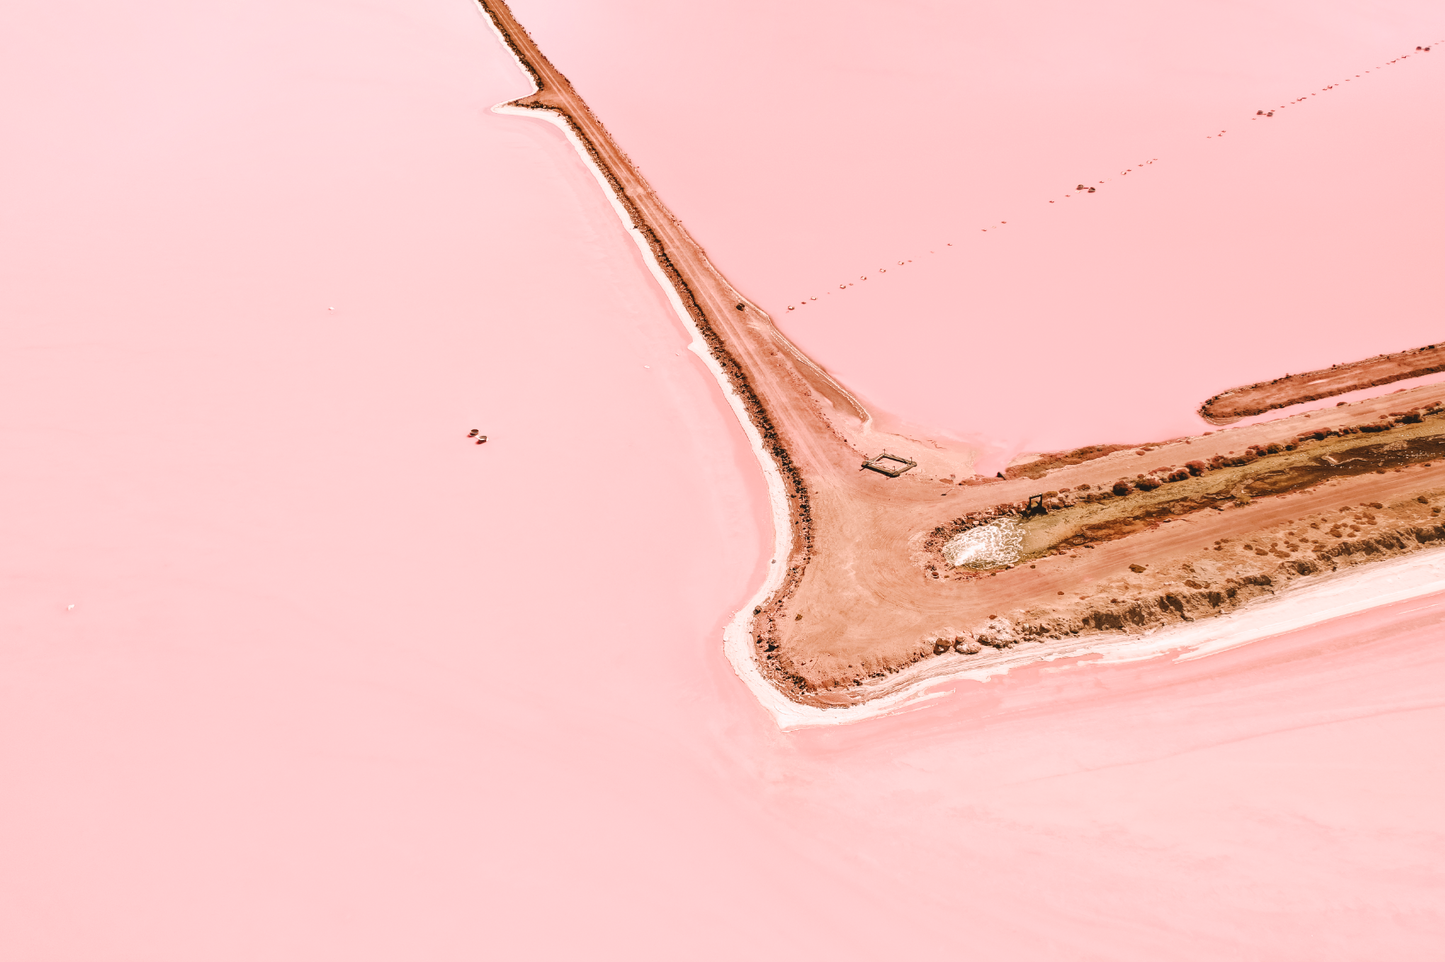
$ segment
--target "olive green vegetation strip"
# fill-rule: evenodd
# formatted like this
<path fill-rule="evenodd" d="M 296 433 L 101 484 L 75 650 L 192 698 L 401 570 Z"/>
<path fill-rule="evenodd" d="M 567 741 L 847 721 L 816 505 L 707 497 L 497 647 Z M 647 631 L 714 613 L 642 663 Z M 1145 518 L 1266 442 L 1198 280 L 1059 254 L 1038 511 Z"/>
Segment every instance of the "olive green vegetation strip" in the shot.
<path fill-rule="evenodd" d="M 1243 466 L 1227 466 L 1150 490 L 1137 490 L 1112 502 L 1074 505 L 1027 521 L 1022 560 L 1030 560 L 1073 546 L 1069 544 L 1112 540 L 1169 518 L 1229 503 L 1245 506 L 1257 497 L 1307 490 L 1330 480 L 1367 474 L 1434 460 L 1445 460 L 1445 426 L 1438 417 L 1411 429 L 1397 429 L 1390 440 L 1361 444 L 1358 435 L 1345 435 L 1327 443 L 1318 442 L 1257 459 Z"/>

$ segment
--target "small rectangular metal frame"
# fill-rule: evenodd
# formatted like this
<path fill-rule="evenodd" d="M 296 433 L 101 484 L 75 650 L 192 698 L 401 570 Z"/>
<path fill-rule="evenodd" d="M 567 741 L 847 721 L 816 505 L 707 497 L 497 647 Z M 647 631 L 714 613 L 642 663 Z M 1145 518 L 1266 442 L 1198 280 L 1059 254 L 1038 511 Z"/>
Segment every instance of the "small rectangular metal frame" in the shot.
<path fill-rule="evenodd" d="M 902 457 L 890 454 L 886 451 L 863 462 L 862 468 L 870 469 L 894 478 L 917 466 L 916 462 Z M 895 467 L 884 462 L 889 462 L 901 466 Z"/>

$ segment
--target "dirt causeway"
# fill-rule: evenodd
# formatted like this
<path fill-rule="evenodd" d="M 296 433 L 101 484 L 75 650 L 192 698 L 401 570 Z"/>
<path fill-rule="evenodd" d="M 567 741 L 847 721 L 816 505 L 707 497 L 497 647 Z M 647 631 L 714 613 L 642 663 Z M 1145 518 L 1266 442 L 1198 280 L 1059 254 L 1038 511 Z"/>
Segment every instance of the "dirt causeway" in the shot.
<path fill-rule="evenodd" d="M 1214 396 L 1202 404 L 1198 414 L 1212 424 L 1225 425 L 1244 418 L 1287 407 L 1438 372 L 1445 371 L 1445 345 L 1432 345 L 1421 348 L 1373 357 L 1320 370 L 1286 375 L 1268 382 L 1262 382 L 1231 389 Z"/>
<path fill-rule="evenodd" d="M 780 588 L 753 612 L 752 636 L 760 671 L 796 701 L 826 706 L 857 703 L 873 682 L 930 657 L 1095 631 L 1133 632 L 1158 624 L 1217 615 L 1290 582 L 1366 560 L 1422 549 L 1445 540 L 1437 499 L 1445 489 L 1445 386 L 1426 386 L 1332 410 L 1139 447 L 1095 446 L 1012 465 L 1007 479 L 975 478 L 970 449 L 883 432 L 848 391 L 788 341 L 766 315 L 722 277 L 565 78 L 542 54 L 501 0 L 478 0 L 539 89 L 511 105 L 560 117 L 604 176 L 634 228 L 645 240 L 751 422 L 784 482 L 791 538 Z M 1242 391 L 1260 411 L 1412 375 L 1445 360 L 1445 348 L 1431 348 L 1349 366 L 1241 389 L 1210 401 L 1218 418 Z M 992 572 L 951 569 L 940 552 L 948 536 L 1001 516 L 1019 517 L 1026 531 L 1022 558 Z M 862 468 L 862 461 L 886 451 L 918 465 L 897 478 Z M 1041 495 L 1047 513 L 1021 518 L 1029 497 Z"/>

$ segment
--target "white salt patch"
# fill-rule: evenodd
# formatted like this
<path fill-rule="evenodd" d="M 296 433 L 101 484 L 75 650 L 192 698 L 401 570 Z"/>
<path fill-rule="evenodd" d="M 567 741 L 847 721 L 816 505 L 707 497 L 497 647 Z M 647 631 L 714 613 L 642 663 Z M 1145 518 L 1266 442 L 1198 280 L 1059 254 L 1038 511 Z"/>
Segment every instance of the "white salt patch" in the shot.
<path fill-rule="evenodd" d="M 1015 563 L 1021 554 L 1023 537 L 1023 526 L 1011 519 L 1001 519 L 994 522 L 962 532 L 947 542 L 943 549 L 944 558 L 952 567 L 987 568 L 999 567 Z"/>

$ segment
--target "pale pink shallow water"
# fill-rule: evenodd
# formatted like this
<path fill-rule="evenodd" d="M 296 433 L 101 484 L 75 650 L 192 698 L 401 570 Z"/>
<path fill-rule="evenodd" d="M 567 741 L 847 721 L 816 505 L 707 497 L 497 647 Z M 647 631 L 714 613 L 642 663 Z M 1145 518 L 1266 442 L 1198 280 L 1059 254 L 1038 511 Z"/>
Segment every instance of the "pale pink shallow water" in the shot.
<path fill-rule="evenodd" d="M 647 0 L 571 3 L 519 0 L 516 9 L 723 269 L 778 318 L 789 335 L 883 413 L 983 445 L 985 473 L 1019 453 L 1101 442 L 1136 442 L 1201 432 L 1197 404 L 1226 387 L 1439 340 L 1440 307 L 1434 284 L 1445 195 L 1437 159 L 1445 150 L 1445 46 L 1382 69 L 1383 62 L 1445 36 L 1445 7 L 1425 0 L 1383 3 L 1068 3 L 986 5 L 945 1 L 690 5 Z M 1310 101 L 1256 122 L 1253 114 L 1303 96 Z M 1096 195 L 1066 197 L 1079 182 L 1098 188 Z"/>
<path fill-rule="evenodd" d="M 1426 599 L 1198 661 L 1017 673 L 907 714 L 841 730 L 779 734 L 721 655 L 720 627 L 762 577 L 770 544 L 763 487 L 738 428 L 589 176 L 552 126 L 487 114 L 486 107 L 527 88 L 466 3 L 270 4 L 32 5 L 2 35 L 6 103 L 0 412 L 5 510 L 0 516 L 0 956 L 29 959 L 779 958 L 787 955 L 1070 958 L 1429 958 L 1442 939 L 1442 599 Z M 461 439 L 475 425 L 493 439 L 481 449 Z"/>

